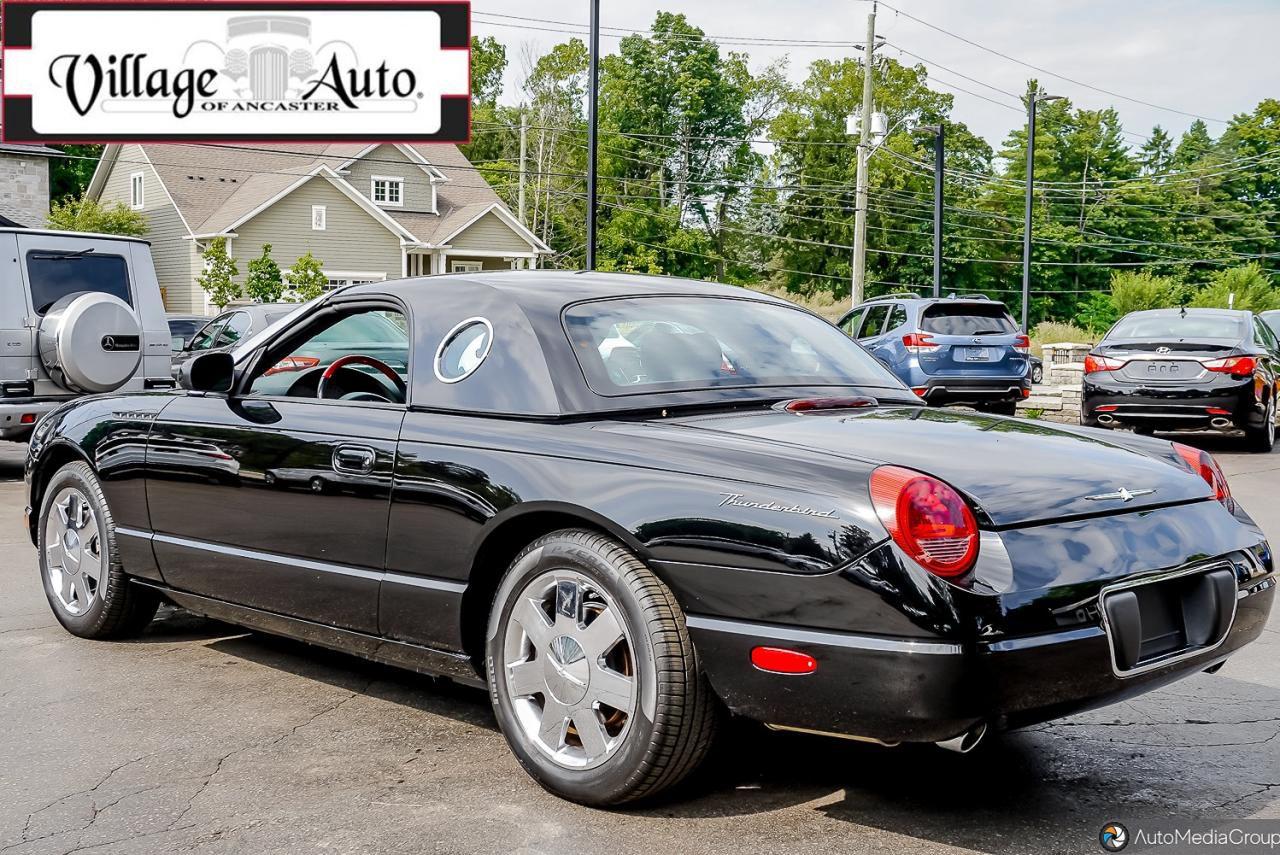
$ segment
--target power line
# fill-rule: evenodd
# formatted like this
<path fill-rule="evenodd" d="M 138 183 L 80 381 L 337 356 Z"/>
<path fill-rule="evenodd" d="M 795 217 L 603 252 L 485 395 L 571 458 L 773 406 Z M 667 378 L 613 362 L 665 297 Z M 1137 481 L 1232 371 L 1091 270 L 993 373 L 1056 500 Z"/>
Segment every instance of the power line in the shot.
<path fill-rule="evenodd" d="M 1127 101 L 1163 111 L 1222 124 L 1230 124 L 1227 120 L 1214 118 L 1158 104 L 1129 96 L 1069 77 L 1017 58 L 912 15 L 887 3 L 882 3 L 885 7 L 906 18 L 986 52 L 1031 69 L 1069 83 Z"/>

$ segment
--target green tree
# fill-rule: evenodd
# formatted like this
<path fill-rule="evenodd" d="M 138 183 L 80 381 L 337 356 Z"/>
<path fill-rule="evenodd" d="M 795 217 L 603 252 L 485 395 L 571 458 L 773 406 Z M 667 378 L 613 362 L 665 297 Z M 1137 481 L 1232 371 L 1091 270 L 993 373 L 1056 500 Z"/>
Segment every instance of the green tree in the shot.
<path fill-rule="evenodd" d="M 1210 308 L 1229 308 L 1259 312 L 1280 308 L 1280 295 L 1270 277 L 1256 261 L 1244 265 L 1220 271 L 1213 276 L 1209 284 L 1194 295 L 1191 302 L 1192 306 Z"/>
<path fill-rule="evenodd" d="M 46 222 L 49 229 L 131 236 L 144 236 L 148 231 L 149 221 L 140 211 L 132 210 L 120 202 L 104 205 L 95 200 L 80 198 L 53 203 Z"/>
<path fill-rule="evenodd" d="M 1159 276 L 1145 270 L 1114 270 L 1111 275 L 1110 287 L 1111 293 L 1111 302 L 1118 316 L 1122 316 L 1131 312 L 1175 306 L 1179 304 L 1182 290 L 1179 282 L 1171 277 Z"/>
<path fill-rule="evenodd" d="M 1160 126 L 1156 124 L 1153 128 L 1150 136 L 1139 151 L 1138 160 L 1145 174 L 1157 174 L 1165 172 L 1168 168 L 1172 159 L 1172 137 Z"/>
<path fill-rule="evenodd" d="M 470 143 L 461 147 L 465 155 L 474 162 L 486 162 L 494 160 L 501 156 L 504 134 L 501 126 L 506 118 L 507 111 L 497 105 L 497 99 L 501 95 L 507 62 L 506 48 L 492 36 L 481 37 L 473 36 L 471 40 L 471 62 L 472 138 Z"/>
<path fill-rule="evenodd" d="M 212 240 L 201 254 L 206 268 L 197 276 L 196 282 L 209 296 L 211 303 L 220 309 L 242 296 L 241 289 L 235 278 L 239 273 L 236 261 L 227 254 L 225 237 L 217 237 Z"/>
<path fill-rule="evenodd" d="M 278 302 L 284 289 L 280 268 L 276 261 L 270 257 L 271 244 L 263 244 L 261 256 L 248 261 L 248 272 L 244 288 L 245 296 L 265 303 Z"/>
<path fill-rule="evenodd" d="M 322 263 L 309 252 L 298 258 L 286 274 L 287 283 L 292 293 L 288 295 L 291 301 L 304 302 L 320 296 L 328 287 L 328 279 L 322 270 Z"/>
<path fill-rule="evenodd" d="M 63 152 L 65 156 L 49 158 L 50 182 L 50 198 L 57 203 L 82 197 L 87 188 L 103 149 L 103 145 L 73 144 L 49 146 Z"/>

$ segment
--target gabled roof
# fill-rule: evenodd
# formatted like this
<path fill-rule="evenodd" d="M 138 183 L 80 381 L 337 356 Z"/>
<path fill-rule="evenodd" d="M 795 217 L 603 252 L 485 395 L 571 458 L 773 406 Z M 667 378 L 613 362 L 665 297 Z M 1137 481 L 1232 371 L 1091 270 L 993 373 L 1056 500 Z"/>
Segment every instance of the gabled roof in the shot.
<path fill-rule="evenodd" d="M 325 178 L 364 198 L 337 173 L 378 146 L 359 144 L 197 145 L 189 144 L 140 145 L 144 158 L 150 163 L 193 236 L 225 232 L 267 203 L 283 197 L 324 168 Z M 435 246 L 496 205 L 505 215 L 503 219 L 518 235 L 538 251 L 549 252 L 549 248 L 510 215 L 500 198 L 456 146 L 447 144 L 412 145 L 397 144 L 401 150 L 437 180 L 437 214 L 369 206 L 378 212 L 394 233 L 408 232 L 410 241 Z M 106 177 L 123 148 L 119 145 L 108 145 L 86 192 L 93 199 L 101 194 Z"/>

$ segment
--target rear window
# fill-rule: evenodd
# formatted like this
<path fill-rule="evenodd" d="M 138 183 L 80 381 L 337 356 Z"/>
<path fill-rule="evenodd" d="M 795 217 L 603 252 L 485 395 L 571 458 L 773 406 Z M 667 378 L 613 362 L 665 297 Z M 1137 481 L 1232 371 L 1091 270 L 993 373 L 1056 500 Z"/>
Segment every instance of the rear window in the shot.
<path fill-rule="evenodd" d="M 999 335 L 1016 333 L 1018 328 L 1004 305 L 999 303 L 984 304 L 964 303 L 937 303 L 926 308 L 922 314 L 921 331 L 941 335 L 958 336 Z"/>
<path fill-rule="evenodd" d="M 128 279 L 127 264 L 124 258 L 118 255 L 87 253 L 81 254 L 55 250 L 32 250 L 27 253 L 26 260 L 33 307 L 38 315 L 44 315 L 55 302 L 67 295 L 82 292 L 99 292 L 112 294 L 132 306 Z"/>
<path fill-rule="evenodd" d="M 876 360 L 836 328 L 800 310 L 769 303 L 728 298 L 638 297 L 581 303 L 565 311 L 566 330 L 590 387 L 602 396 L 727 387 L 858 385 L 898 388 L 902 385 Z"/>
<path fill-rule="evenodd" d="M 1152 340 L 1211 339 L 1230 339 L 1239 340 L 1245 338 L 1245 329 L 1243 317 L 1216 314 L 1210 315 L 1189 312 L 1184 315 L 1179 313 L 1159 314 L 1134 313 L 1122 318 L 1106 337 L 1110 339 L 1148 339 Z"/>

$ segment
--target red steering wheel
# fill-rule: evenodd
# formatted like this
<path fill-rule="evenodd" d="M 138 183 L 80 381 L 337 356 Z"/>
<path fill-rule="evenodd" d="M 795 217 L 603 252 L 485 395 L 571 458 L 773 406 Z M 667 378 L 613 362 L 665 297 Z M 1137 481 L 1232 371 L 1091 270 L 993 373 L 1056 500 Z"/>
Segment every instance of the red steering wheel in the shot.
<path fill-rule="evenodd" d="M 316 397 L 322 399 L 326 397 L 325 393 L 331 379 L 339 369 L 356 364 L 362 364 L 372 367 L 387 377 L 401 396 L 401 401 L 407 400 L 407 389 L 406 385 L 399 375 L 387 364 L 370 356 L 359 354 L 350 354 L 336 359 L 325 369 L 317 386 Z"/>

